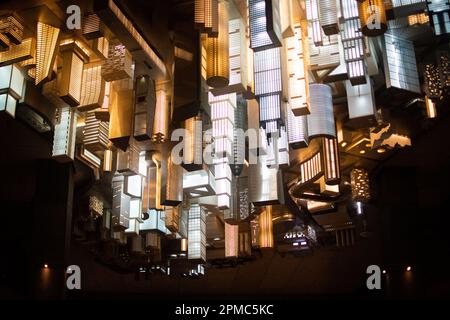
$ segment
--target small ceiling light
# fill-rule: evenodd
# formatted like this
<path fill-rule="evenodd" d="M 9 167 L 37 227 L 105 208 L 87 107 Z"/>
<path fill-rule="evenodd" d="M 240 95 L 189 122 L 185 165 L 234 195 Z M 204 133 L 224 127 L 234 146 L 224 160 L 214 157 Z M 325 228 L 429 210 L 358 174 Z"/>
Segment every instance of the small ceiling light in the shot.
<path fill-rule="evenodd" d="M 47 269 L 48 268 L 48 264 L 44 264 L 44 268 Z"/>
<path fill-rule="evenodd" d="M 365 154 L 367 152 L 364 150 L 360 150 L 360 154 Z"/>
<path fill-rule="evenodd" d="M 406 269 L 406 271 L 411 271 L 412 267 L 411 269 L 411 266 L 408 266 Z"/>
<path fill-rule="evenodd" d="M 378 151 L 376 152 L 381 153 L 383 153 L 387 150 L 383 148 L 380 148 L 376 150 Z"/>
<path fill-rule="evenodd" d="M 222 240 L 218 237 L 217 237 L 212 240 L 216 241 L 218 241 Z"/>
<path fill-rule="evenodd" d="M 341 147 L 345 147 L 347 144 L 347 142 L 343 141 L 345 142 L 341 142 Z"/>

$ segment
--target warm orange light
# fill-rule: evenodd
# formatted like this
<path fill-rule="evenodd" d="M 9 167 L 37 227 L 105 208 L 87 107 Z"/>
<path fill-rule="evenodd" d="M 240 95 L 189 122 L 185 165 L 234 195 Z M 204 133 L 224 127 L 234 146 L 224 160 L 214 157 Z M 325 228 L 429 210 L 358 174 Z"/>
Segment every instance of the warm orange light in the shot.
<path fill-rule="evenodd" d="M 406 271 L 411 271 L 412 270 L 411 266 L 408 266 L 406 269 Z"/>
<path fill-rule="evenodd" d="M 272 206 L 266 206 L 266 209 L 260 214 L 259 219 L 260 230 L 259 239 L 259 244 L 261 248 L 272 248 L 273 246 L 273 231 L 272 226 L 273 228 L 272 221 Z"/>
<path fill-rule="evenodd" d="M 347 142 L 342 142 L 341 145 L 341 147 L 345 147 L 347 144 Z"/>
<path fill-rule="evenodd" d="M 47 269 L 48 268 L 48 264 L 44 264 L 44 268 Z"/>
<path fill-rule="evenodd" d="M 360 153 L 361 154 L 365 154 L 367 152 L 365 150 L 361 150 Z"/>
<path fill-rule="evenodd" d="M 387 150 L 383 148 L 380 148 L 376 150 L 378 151 L 376 152 L 381 153 L 383 153 Z"/>

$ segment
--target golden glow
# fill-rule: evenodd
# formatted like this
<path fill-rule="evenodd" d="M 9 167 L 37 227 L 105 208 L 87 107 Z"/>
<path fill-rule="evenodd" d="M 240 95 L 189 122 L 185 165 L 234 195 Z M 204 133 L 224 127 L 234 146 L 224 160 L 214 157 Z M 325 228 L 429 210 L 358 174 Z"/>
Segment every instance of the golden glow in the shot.
<path fill-rule="evenodd" d="M 218 31 L 218 21 L 219 17 L 218 6 L 218 0 L 195 0 L 194 13 L 195 14 L 194 19 L 196 27 L 202 31 L 202 32 L 206 32 L 212 35 L 216 34 Z"/>
<path fill-rule="evenodd" d="M 181 251 L 187 251 L 188 247 L 188 242 L 186 238 L 182 238 L 181 241 Z"/>
<path fill-rule="evenodd" d="M 168 207 L 170 206 L 165 207 L 165 224 L 167 229 L 172 232 L 178 232 L 179 228 L 179 218 L 180 220 L 179 210 L 181 210 L 181 204 L 180 206 L 174 207 Z"/>
<path fill-rule="evenodd" d="M 56 47 L 60 30 L 60 29 L 44 23 L 38 21 L 37 26 L 37 38 L 36 61 L 36 73 L 35 84 L 37 85 L 50 76 L 50 72 L 52 71 L 55 55 Z"/>
<path fill-rule="evenodd" d="M 339 152 L 337 145 L 337 138 L 322 138 L 323 155 L 324 163 L 324 170 L 325 182 L 328 184 L 336 184 L 340 182 Z"/>
<path fill-rule="evenodd" d="M 132 133 L 132 123 L 133 111 L 134 107 L 133 90 L 129 90 L 120 90 L 122 91 L 111 90 L 110 97 L 111 98 L 110 111 L 109 139 L 118 147 L 124 149 L 122 144 L 124 139 L 127 145 L 128 139 Z"/>
<path fill-rule="evenodd" d="M 365 154 L 367 152 L 365 150 L 361 150 L 360 153 L 361 154 Z"/>
<path fill-rule="evenodd" d="M 102 76 L 105 81 L 111 81 L 132 78 L 132 56 L 123 44 L 111 44 L 108 53 L 108 59 L 105 60 L 102 66 Z"/>
<path fill-rule="evenodd" d="M 426 96 L 425 95 L 425 100 L 427 115 L 428 118 L 434 118 L 437 116 L 435 104 L 431 99 Z"/>
<path fill-rule="evenodd" d="M 169 100 L 166 92 L 163 88 L 156 91 L 156 106 L 154 118 L 153 133 L 152 140 L 157 143 L 161 143 L 165 141 L 168 137 L 168 130 L 170 113 L 169 106 Z"/>
<path fill-rule="evenodd" d="M 155 185 L 155 209 L 162 209 L 161 202 L 161 160 L 159 154 L 156 153 L 152 155 L 152 160 L 156 167 L 156 181 L 154 181 Z"/>
<path fill-rule="evenodd" d="M 229 43 L 228 34 L 228 10 L 227 5 L 223 2 L 219 4 L 219 32 L 218 37 L 208 37 L 206 40 L 207 73 L 207 84 L 211 87 L 216 88 L 228 86 L 229 81 L 229 62 L 228 41 Z"/>
<path fill-rule="evenodd" d="M 103 103 L 103 99 L 105 94 L 105 82 L 101 76 L 101 63 L 92 63 L 90 64 L 85 64 L 83 69 L 81 93 L 80 100 L 80 104 L 78 108 L 81 111 L 86 111 L 101 108 Z"/>
<path fill-rule="evenodd" d="M 408 24 L 411 26 L 418 24 L 424 24 L 429 22 L 429 16 L 425 13 L 421 13 L 419 14 L 409 15 L 408 18 Z"/>
<path fill-rule="evenodd" d="M 347 145 L 347 141 L 346 143 L 345 141 L 341 143 L 341 146 L 344 147 Z"/>
<path fill-rule="evenodd" d="M 369 177 L 368 172 L 364 169 L 358 168 L 354 168 L 350 173 L 352 193 L 352 200 L 362 202 L 368 201 L 370 198 L 370 194 Z"/>
<path fill-rule="evenodd" d="M 48 264 L 44 264 L 44 268 L 47 269 L 48 268 Z"/>
<path fill-rule="evenodd" d="M 382 148 L 378 148 L 377 151 L 379 153 L 383 153 L 387 150 L 386 149 Z"/>
<path fill-rule="evenodd" d="M 361 30 L 364 35 L 371 37 L 382 35 L 387 29 L 387 24 L 384 0 L 365 0 L 363 1 L 358 1 L 358 7 L 361 24 Z"/>
<path fill-rule="evenodd" d="M 13 63 L 22 62 L 34 58 L 35 54 L 35 48 L 36 44 L 35 43 L 34 38 L 28 38 L 23 40 L 21 44 L 15 45 L 11 45 L 8 50 L 4 51 L 0 51 L 0 65 L 8 63 Z"/>
<path fill-rule="evenodd" d="M 264 211 L 260 214 L 259 219 L 259 225 L 260 229 L 259 236 L 259 246 L 262 248 L 272 248 L 274 244 L 273 235 L 272 211 L 272 206 L 266 206 Z"/>
<path fill-rule="evenodd" d="M 109 150 L 105 150 L 104 154 L 103 163 L 103 171 L 108 172 L 112 171 L 112 159 L 113 155 L 111 150 L 107 149 Z"/>

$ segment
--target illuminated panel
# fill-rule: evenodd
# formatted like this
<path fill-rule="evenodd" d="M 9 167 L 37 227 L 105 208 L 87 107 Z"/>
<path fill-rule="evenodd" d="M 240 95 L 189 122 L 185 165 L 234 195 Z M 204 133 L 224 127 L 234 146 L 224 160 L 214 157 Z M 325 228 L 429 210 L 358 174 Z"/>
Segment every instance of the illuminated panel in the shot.
<path fill-rule="evenodd" d="M 94 14 L 90 14 L 86 16 L 85 16 L 83 20 L 82 32 L 84 37 L 89 40 L 99 38 L 103 36 L 104 36 L 104 32 L 102 24 L 100 19 L 98 15 Z"/>
<path fill-rule="evenodd" d="M 107 38 L 105 37 L 101 37 L 93 40 L 92 50 L 96 53 L 99 58 L 103 60 L 108 58 L 109 50 L 109 42 Z"/>
<path fill-rule="evenodd" d="M 325 136 L 332 138 L 336 137 L 336 132 L 333 109 L 332 96 L 332 91 L 330 86 L 323 84 L 310 84 L 309 90 L 310 94 L 310 113 L 307 117 L 308 127 L 308 134 L 310 139 L 314 137 Z"/>
<path fill-rule="evenodd" d="M 66 162 L 74 160 L 75 145 L 76 133 L 77 117 L 77 113 L 66 106 L 65 108 L 59 109 L 57 124 L 56 123 L 54 133 L 53 146 L 52 157 L 58 161 L 62 162 Z"/>
<path fill-rule="evenodd" d="M 124 185 L 124 193 L 128 195 L 133 198 L 141 198 L 142 194 L 142 176 L 138 174 L 136 175 L 128 175 L 123 178 L 125 178 Z M 136 218 L 140 217 L 139 214 Z"/>
<path fill-rule="evenodd" d="M 248 4 L 249 10 L 250 47 L 256 52 L 257 51 L 265 50 L 270 48 L 281 47 L 281 32 L 279 23 L 280 19 L 279 14 L 279 4 L 278 0 L 249 0 Z"/>
<path fill-rule="evenodd" d="M 301 116 L 309 113 L 308 96 L 309 82 L 307 78 L 307 72 L 305 72 L 307 66 L 305 65 L 302 38 L 302 31 L 299 25 L 294 25 L 294 36 L 286 39 L 287 65 L 287 70 L 289 78 L 289 104 L 292 112 L 297 116 Z"/>
<path fill-rule="evenodd" d="M 88 60 L 88 56 L 83 53 L 82 49 L 77 46 L 75 41 L 70 44 L 61 45 L 60 50 L 63 61 L 59 82 L 59 94 L 62 100 L 73 107 L 80 104 L 82 87 L 83 73 L 84 62 Z"/>
<path fill-rule="evenodd" d="M 450 33 L 450 2 L 447 0 L 427 0 L 428 11 L 431 18 L 433 27 L 436 35 L 441 35 Z"/>
<path fill-rule="evenodd" d="M 441 53 L 438 66 L 439 66 L 439 71 L 440 75 L 441 85 L 444 91 L 444 94 L 449 94 L 450 88 L 450 56 L 449 54 Z"/>
<path fill-rule="evenodd" d="M 101 69 L 101 74 L 105 81 L 111 81 L 129 78 L 132 76 L 132 56 L 123 44 L 116 44 L 112 43 L 109 48 L 108 57 L 105 61 Z"/>
<path fill-rule="evenodd" d="M 259 247 L 262 248 L 273 248 L 274 244 L 273 233 L 272 210 L 272 206 L 266 206 L 264 211 L 260 214 L 259 219 L 259 225 L 260 229 L 259 234 Z"/>
<path fill-rule="evenodd" d="M 358 11 L 357 1 L 351 0 L 342 0 L 343 22 L 341 22 L 342 28 L 340 35 L 344 51 L 344 59 L 346 63 L 349 80 L 354 85 L 366 83 L 364 59 L 364 38 L 360 30 L 361 26 Z"/>
<path fill-rule="evenodd" d="M 339 33 L 339 28 L 337 18 L 337 4 L 336 0 L 319 0 L 319 21 L 325 35 L 330 35 Z"/>
<path fill-rule="evenodd" d="M 183 178 L 183 191 L 191 197 L 189 198 L 194 198 L 203 197 L 215 194 L 215 181 L 214 177 L 208 169 L 202 169 L 204 170 L 193 171 L 184 173 Z"/>
<path fill-rule="evenodd" d="M 103 209 L 104 205 L 102 201 L 98 198 L 95 196 L 90 196 L 89 199 L 89 211 L 95 215 L 100 216 L 104 215 L 103 214 Z"/>
<path fill-rule="evenodd" d="M 240 94 L 237 98 L 237 103 L 234 116 L 233 141 L 232 152 L 233 154 L 230 160 L 231 160 L 229 164 L 231 169 L 234 176 L 239 176 L 243 169 L 245 158 L 245 132 L 247 128 L 247 101 Z"/>
<path fill-rule="evenodd" d="M 294 12 L 292 2 L 292 0 L 283 0 L 281 1 L 280 2 L 280 21 L 281 33 L 283 38 L 292 37 L 294 34 L 294 29 L 293 25 L 294 17 Z"/>
<path fill-rule="evenodd" d="M 323 150 L 322 155 L 323 155 L 324 173 L 324 177 L 326 185 L 335 185 L 340 183 L 340 169 L 339 152 L 337 143 L 337 139 L 333 138 L 332 139 L 328 138 L 322 138 L 322 146 Z"/>
<path fill-rule="evenodd" d="M 0 68 L 0 113 L 4 111 L 11 115 L 13 118 L 15 115 L 16 105 L 17 101 L 21 99 L 23 94 L 24 88 L 24 77 L 21 71 L 17 66 L 13 65 L 7 65 Z"/>
<path fill-rule="evenodd" d="M 273 167 L 284 166 L 289 165 L 289 149 L 288 145 L 287 134 L 284 126 L 281 126 L 279 130 L 273 134 L 268 138 L 268 145 L 267 152 L 266 165 Z"/>
<path fill-rule="evenodd" d="M 37 22 L 37 34 L 36 57 L 36 71 L 35 84 L 37 85 L 49 77 L 52 70 L 53 65 L 56 54 L 56 48 L 60 29 L 54 27 L 50 25 L 41 22 Z"/>
<path fill-rule="evenodd" d="M 134 103 L 133 94 L 133 90 L 130 89 L 117 91 L 115 89 L 111 90 L 110 101 L 110 109 L 109 107 L 110 115 L 109 139 L 114 145 L 122 150 L 126 150 L 130 136 L 132 135 L 133 101 Z"/>
<path fill-rule="evenodd" d="M 347 96 L 347 102 L 348 106 L 349 118 L 353 122 L 353 125 L 358 127 L 367 126 L 376 126 L 376 108 L 372 84 L 369 76 L 367 74 L 366 84 L 357 85 L 353 85 L 350 81 L 346 80 L 345 84 Z"/>
<path fill-rule="evenodd" d="M 111 219 L 112 229 L 117 232 L 118 231 L 123 231 L 129 227 L 130 207 L 130 197 L 123 192 L 124 177 L 119 175 L 113 177 L 112 182 L 112 202 Z"/>
<path fill-rule="evenodd" d="M 152 209 L 150 210 L 149 211 L 149 217 L 148 219 L 143 221 L 144 222 L 140 224 L 140 231 L 144 232 L 155 231 L 165 234 L 167 230 L 165 222 L 165 211 L 163 210 L 156 210 Z"/>
<path fill-rule="evenodd" d="M 385 42 L 384 63 L 386 83 L 386 87 L 389 88 L 393 87 L 417 93 L 421 93 L 421 91 L 417 69 L 414 47 L 412 41 L 406 40 L 389 34 L 385 34 L 384 37 Z"/>
<path fill-rule="evenodd" d="M 425 92 L 429 99 L 435 100 L 439 99 L 442 93 L 442 89 L 441 84 L 439 70 L 434 64 L 425 64 L 424 67 L 424 80 Z"/>
<path fill-rule="evenodd" d="M 368 173 L 365 169 L 359 168 L 353 168 L 350 174 L 352 193 L 352 200 L 354 201 L 367 202 L 370 198 L 370 194 L 369 177 Z"/>
<path fill-rule="evenodd" d="M 8 64 L 11 64 L 24 61 L 29 59 L 33 59 L 35 55 L 35 48 L 36 44 L 34 38 L 30 38 L 23 40 L 21 44 L 15 45 L 11 45 L 8 50 L 4 51 L 0 51 L 0 66 Z"/>
<path fill-rule="evenodd" d="M 155 114 L 155 109 L 157 101 L 157 97 L 155 94 L 155 82 L 145 75 L 141 75 L 136 78 L 135 91 L 134 127 L 134 136 L 137 141 L 149 140 L 153 137 L 154 125 L 159 117 L 159 113 Z"/>
<path fill-rule="evenodd" d="M 93 153 L 86 149 L 85 149 L 83 145 L 81 145 L 79 149 L 78 148 L 79 152 L 77 155 L 77 159 L 83 162 L 88 166 L 92 168 L 97 169 L 101 167 L 101 159 Z"/>
<path fill-rule="evenodd" d="M 80 105 L 77 107 L 81 112 L 93 110 L 102 107 L 105 93 L 105 82 L 101 75 L 101 64 L 97 63 L 84 64 L 82 77 L 81 88 Z"/>
<path fill-rule="evenodd" d="M 218 6 L 218 0 L 195 0 L 194 7 L 194 20 L 196 28 L 197 28 L 203 32 L 207 33 L 211 36 L 217 36 L 218 28 L 218 21 L 219 17 Z"/>
<path fill-rule="evenodd" d="M 255 52 L 254 57 L 255 94 L 257 97 L 259 103 L 260 113 L 260 123 L 263 128 L 265 128 L 267 135 L 277 131 L 282 123 L 283 123 L 281 113 L 281 92 L 282 88 L 281 71 L 281 65 L 280 48 L 273 48 L 262 51 Z"/>
<path fill-rule="evenodd" d="M 206 215 L 202 207 L 197 204 L 191 204 L 189 211 L 188 220 L 188 259 L 191 260 L 206 262 Z"/>
<path fill-rule="evenodd" d="M 358 7 L 361 25 L 361 30 L 364 35 L 370 37 L 374 37 L 379 36 L 385 33 L 387 29 L 387 24 L 385 6 L 383 0 L 365 0 L 358 2 Z"/>
<path fill-rule="evenodd" d="M 171 156 L 166 156 L 161 161 L 161 183 L 160 204 L 168 206 L 177 206 L 182 202 L 183 198 L 183 168 L 180 166 L 173 163 Z"/>
<path fill-rule="evenodd" d="M 287 104 L 287 121 L 288 141 L 292 148 L 296 149 L 301 148 L 307 147 L 309 143 L 308 132 L 307 119 L 307 115 L 299 116 L 295 116 L 291 109 L 289 104 Z"/>
<path fill-rule="evenodd" d="M 94 153 L 102 152 L 108 148 L 109 141 L 108 136 L 109 127 L 109 123 L 97 119 L 94 112 L 87 112 L 85 118 L 85 126 L 83 130 L 83 143 L 85 148 L 90 151 Z"/>
<path fill-rule="evenodd" d="M 321 152 L 319 152 L 310 158 L 304 161 L 300 164 L 300 178 L 299 182 L 301 185 L 306 184 L 314 180 L 314 181 L 323 173 L 322 169 Z"/>
<path fill-rule="evenodd" d="M 237 257 L 238 255 L 239 230 L 239 226 L 226 223 L 225 224 L 225 257 Z"/>
<path fill-rule="evenodd" d="M 103 171 L 106 172 L 111 172 L 112 170 L 112 166 L 113 154 L 112 150 L 108 150 L 110 149 L 104 151 L 103 164 Z"/>
<path fill-rule="evenodd" d="M 130 139 L 129 145 L 126 151 L 117 150 L 117 168 L 116 168 L 118 172 L 124 175 L 134 175 L 139 173 L 139 157 L 140 149 L 138 145 L 134 139 Z"/>
<path fill-rule="evenodd" d="M 229 65 L 229 45 L 228 22 L 228 14 L 226 4 L 222 1 L 219 5 L 219 33 L 217 37 L 208 37 L 206 40 L 207 68 L 207 75 L 206 82 L 210 87 L 217 88 L 226 87 L 229 83 L 230 74 Z"/>
<path fill-rule="evenodd" d="M 229 45 L 229 82 L 228 86 L 221 88 L 214 88 L 210 91 L 215 95 L 221 95 L 234 92 L 241 93 L 247 91 L 248 74 L 247 71 L 247 42 L 245 36 L 245 26 L 241 18 L 237 19 L 230 19 L 228 27 L 229 37 L 228 41 Z"/>
<path fill-rule="evenodd" d="M 188 171 L 192 171 L 199 170 L 203 162 L 203 140 L 202 121 L 201 116 L 196 116 L 185 120 L 184 126 L 186 135 L 183 140 L 184 144 L 183 155 L 183 162 L 181 165 Z"/>
<path fill-rule="evenodd" d="M 280 48 L 274 48 L 259 52 L 255 52 L 254 59 L 254 67 L 255 89 L 255 95 L 262 95 L 269 94 L 275 92 L 281 92 L 282 89 L 281 72 Z"/>
<path fill-rule="evenodd" d="M 139 54 L 140 50 L 145 54 L 147 63 L 151 66 L 152 70 L 157 78 L 164 78 L 166 75 L 166 69 L 164 63 L 150 46 L 139 31 L 135 27 L 133 22 L 129 20 L 126 16 L 113 0 L 100 0 L 94 2 L 94 9 L 96 13 L 101 19 L 130 51 Z"/>
<path fill-rule="evenodd" d="M 261 206 L 275 204 L 280 204 L 284 203 L 284 191 L 281 171 L 277 168 L 269 168 L 266 163 L 267 156 L 260 156 L 258 164 L 250 164 L 249 169 L 249 185 L 250 201 L 256 206 Z"/>
<path fill-rule="evenodd" d="M 318 0 L 306 0 L 306 15 L 308 22 L 308 34 L 312 41 L 312 45 L 318 46 L 322 46 L 323 42 L 322 41 L 322 31 L 319 20 Z"/>
<path fill-rule="evenodd" d="M 180 219 L 179 211 L 182 210 L 181 206 L 176 206 L 178 207 L 166 207 L 165 210 L 165 224 L 167 229 L 172 232 L 178 232 L 179 229 Z"/>
<path fill-rule="evenodd" d="M 320 70 L 325 69 L 334 68 L 340 65 L 340 60 L 339 39 L 338 35 L 330 35 L 332 36 L 322 38 L 322 45 L 316 46 L 313 41 L 309 41 L 309 58 L 310 60 L 309 65 L 311 70 Z"/>
<path fill-rule="evenodd" d="M 170 111 L 169 108 L 169 98 L 165 90 L 160 89 L 156 91 L 156 107 L 154 117 L 153 133 L 152 140 L 156 143 L 161 143 L 167 140 L 168 136 Z"/>
<path fill-rule="evenodd" d="M 434 118 L 437 116 L 435 104 L 431 99 L 426 96 L 425 95 L 425 100 L 427 115 L 428 118 Z"/>
<path fill-rule="evenodd" d="M 22 40 L 24 27 L 23 26 L 20 18 L 14 14 L 11 15 L 0 17 L 0 33 L 8 39 L 7 43 L 8 42 L 15 44 L 20 44 Z"/>
<path fill-rule="evenodd" d="M 216 192 L 218 199 L 218 206 L 222 209 L 229 209 L 231 204 L 231 186 L 232 174 L 229 165 L 229 161 L 233 155 L 234 125 L 234 119 L 236 104 L 236 94 L 230 94 L 214 97 L 210 92 L 209 97 L 209 102 L 211 106 L 212 136 L 214 140 L 214 151 L 215 155 L 214 164 L 214 171 L 216 183 Z"/>

